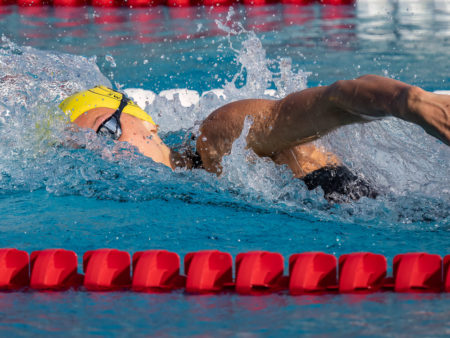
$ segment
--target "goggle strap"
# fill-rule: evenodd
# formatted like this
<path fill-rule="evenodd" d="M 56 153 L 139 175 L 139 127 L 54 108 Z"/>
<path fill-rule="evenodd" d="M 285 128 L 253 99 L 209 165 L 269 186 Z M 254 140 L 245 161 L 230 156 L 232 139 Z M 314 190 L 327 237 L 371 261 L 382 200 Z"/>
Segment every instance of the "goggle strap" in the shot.
<path fill-rule="evenodd" d="M 116 117 L 118 121 L 120 121 L 120 117 L 123 110 L 126 106 L 128 104 L 129 100 L 125 95 L 122 95 L 122 98 L 120 102 L 119 106 L 112 116 L 114 116 Z"/>
<path fill-rule="evenodd" d="M 100 129 L 110 120 L 113 118 L 111 117 L 115 117 L 119 127 L 120 127 L 120 120 L 121 114 L 123 110 L 129 102 L 131 100 L 123 94 L 122 93 L 122 98 L 120 102 L 119 106 L 115 112 L 104 122 L 100 125 L 96 132 L 99 133 Z"/>

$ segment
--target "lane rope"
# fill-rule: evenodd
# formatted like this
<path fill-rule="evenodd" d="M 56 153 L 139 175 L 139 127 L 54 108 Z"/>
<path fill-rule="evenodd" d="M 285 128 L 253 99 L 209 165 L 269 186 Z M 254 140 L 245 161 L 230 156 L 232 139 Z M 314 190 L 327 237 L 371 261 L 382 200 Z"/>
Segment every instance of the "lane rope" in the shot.
<path fill-rule="evenodd" d="M 100 249 L 85 252 L 83 256 L 82 273 L 78 273 L 78 257 L 74 251 L 62 249 L 47 249 L 33 252 L 29 255 L 26 251 L 10 248 L 0 249 L 0 290 L 63 290 L 72 289 L 82 291 L 108 291 L 129 290 L 137 292 L 168 292 L 182 288 L 188 293 L 206 293 L 229 292 L 253 295 L 281 292 L 287 292 L 292 295 L 339 293 L 368 293 L 382 291 L 405 292 L 450 292 L 450 254 L 443 258 L 438 255 L 421 252 L 400 254 L 395 256 L 392 263 L 392 276 L 387 276 L 387 259 L 383 255 L 367 252 L 360 252 L 341 255 L 338 260 L 334 255 L 321 252 L 309 252 L 293 254 L 288 259 L 288 274 L 284 275 L 284 258 L 280 253 L 264 251 L 252 251 L 238 254 L 234 260 L 234 277 L 233 273 L 233 258 L 229 253 L 213 250 L 208 250 L 188 253 L 184 257 L 184 274 L 180 274 L 180 256 L 176 253 L 165 250 L 151 250 L 135 252 L 132 257 L 128 252 L 115 249 Z"/>
<path fill-rule="evenodd" d="M 323 5 L 353 5 L 357 0 L 244 0 L 240 1 L 230 0 L 0 0 L 0 6 L 5 6 L 17 4 L 18 6 L 25 7 L 56 6 L 54 7 L 78 7 L 87 6 L 112 8 L 117 7 L 123 7 L 136 8 L 160 6 L 179 7 L 204 6 L 212 6 L 214 7 L 229 6 L 240 3 L 249 6 L 258 6 L 269 5 L 277 3 L 299 5 L 309 5 L 317 2 Z"/>

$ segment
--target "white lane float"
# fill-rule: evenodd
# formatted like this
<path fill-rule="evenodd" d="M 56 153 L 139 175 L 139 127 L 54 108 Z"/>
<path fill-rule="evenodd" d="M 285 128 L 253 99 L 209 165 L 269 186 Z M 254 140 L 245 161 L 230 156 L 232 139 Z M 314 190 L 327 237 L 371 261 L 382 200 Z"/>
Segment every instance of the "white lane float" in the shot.
<path fill-rule="evenodd" d="M 138 88 L 129 88 L 124 90 L 127 95 L 134 100 L 137 104 L 143 108 L 152 104 L 157 96 L 162 97 L 170 101 L 178 100 L 183 107 L 190 107 L 198 104 L 201 98 L 208 96 L 214 96 L 219 99 L 226 100 L 226 95 L 223 89 L 213 89 L 205 92 L 200 95 L 197 91 L 186 89 L 170 89 L 161 91 L 158 95 L 152 91 Z M 268 89 L 263 93 L 268 96 L 276 97 L 276 91 L 272 89 Z M 448 95 L 450 95 L 450 90 L 437 90 L 433 93 Z"/>
<path fill-rule="evenodd" d="M 186 89 L 174 89 L 164 90 L 157 94 L 150 90 L 146 90 L 138 88 L 130 88 L 123 90 L 127 95 L 135 101 L 135 103 L 144 108 L 148 105 L 151 105 L 155 100 L 157 96 L 162 97 L 170 101 L 176 100 L 177 98 L 182 106 L 187 108 L 198 104 L 201 98 L 208 96 L 213 96 L 219 99 L 226 100 L 226 95 L 224 89 L 214 89 L 204 92 L 200 95 L 197 91 Z M 268 89 L 263 93 L 268 96 L 275 97 L 276 95 L 276 91 L 272 89 Z"/>

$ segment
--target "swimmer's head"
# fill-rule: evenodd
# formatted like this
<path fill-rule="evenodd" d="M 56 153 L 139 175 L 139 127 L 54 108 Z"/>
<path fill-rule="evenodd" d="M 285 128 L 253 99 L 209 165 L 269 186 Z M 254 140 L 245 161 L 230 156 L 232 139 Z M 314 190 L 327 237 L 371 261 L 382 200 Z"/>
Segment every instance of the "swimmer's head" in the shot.
<path fill-rule="evenodd" d="M 77 93 L 65 99 L 59 106 L 63 112 L 69 116 L 71 122 L 73 122 L 84 113 L 95 108 L 110 108 L 116 110 L 119 106 L 123 96 L 124 95 L 104 86 L 98 86 L 91 89 Z M 143 110 L 133 102 L 130 100 L 123 110 L 123 113 L 133 116 L 141 120 L 149 122 L 156 125 L 152 118 Z"/>

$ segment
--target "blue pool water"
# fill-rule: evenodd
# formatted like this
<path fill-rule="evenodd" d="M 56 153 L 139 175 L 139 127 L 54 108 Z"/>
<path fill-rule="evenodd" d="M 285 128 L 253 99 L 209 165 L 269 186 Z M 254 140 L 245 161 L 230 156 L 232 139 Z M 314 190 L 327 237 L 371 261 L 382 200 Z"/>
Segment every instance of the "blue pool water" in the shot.
<path fill-rule="evenodd" d="M 69 130 L 56 104 L 74 91 L 102 83 L 120 88 L 140 88 L 157 93 L 167 89 L 187 88 L 201 94 L 212 89 L 225 89 L 226 100 L 209 94 L 188 108 L 179 101 L 157 97 L 146 109 L 152 113 L 166 142 L 176 147 L 213 109 L 235 99 L 266 96 L 269 88 L 277 98 L 295 90 L 369 73 L 388 76 L 433 90 L 450 90 L 450 7 L 447 1 L 360 0 L 355 7 L 285 6 L 219 8 L 77 9 L 24 9 L 4 7 L 0 15 L 0 231 L 0 247 L 15 247 L 28 251 L 59 247 L 74 250 L 80 258 L 86 250 L 105 247 L 134 251 L 161 248 L 183 254 L 200 249 L 217 249 L 235 254 L 255 249 L 280 252 L 287 259 L 290 254 L 315 250 L 337 255 L 364 250 L 384 254 L 390 263 L 397 253 L 423 251 L 445 255 L 450 253 L 450 148 L 426 135 L 419 127 L 391 119 L 362 126 L 341 128 L 317 143 L 337 153 L 346 165 L 370 179 L 382 193 L 379 198 L 338 205 L 327 204 L 320 191 L 307 191 L 302 182 L 292 180 L 288 171 L 256 157 L 244 147 L 245 134 L 238 139 L 231 154 L 224 159 L 224 173 L 220 178 L 202 171 L 170 171 L 137 154 L 132 148 L 96 137 L 93 133 Z M 447 336 L 450 332 L 450 294 L 406 294 L 340 295 L 292 297 L 282 293 L 258 298 L 232 295 L 190 296 L 180 293 L 152 295 L 127 292 L 97 293 L 68 291 L 61 293 L 0 293 L 0 329 L 3 335 L 198 335 L 242 336 L 279 335 L 356 335 L 360 336 L 401 335 Z"/>

